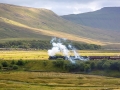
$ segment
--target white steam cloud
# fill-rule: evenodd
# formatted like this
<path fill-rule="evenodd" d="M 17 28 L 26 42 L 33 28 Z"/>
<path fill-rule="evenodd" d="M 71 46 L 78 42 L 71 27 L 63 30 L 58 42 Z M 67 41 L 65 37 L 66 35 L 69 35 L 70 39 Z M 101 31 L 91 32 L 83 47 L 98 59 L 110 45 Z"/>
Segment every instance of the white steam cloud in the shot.
<path fill-rule="evenodd" d="M 68 44 L 69 45 L 65 45 L 62 43 L 66 41 L 66 39 L 61 39 L 54 37 L 56 38 L 51 38 L 53 39 L 49 42 L 52 44 L 52 48 L 48 50 L 48 55 L 52 57 L 56 55 L 58 53 L 62 52 L 62 53 L 66 58 L 68 60 L 72 62 L 73 63 L 75 63 L 75 60 L 84 60 L 84 61 L 88 60 L 88 58 L 84 58 L 79 55 L 76 51 L 76 50 L 72 45 Z M 75 56 L 70 56 L 70 51 L 72 51 L 74 55 Z"/>

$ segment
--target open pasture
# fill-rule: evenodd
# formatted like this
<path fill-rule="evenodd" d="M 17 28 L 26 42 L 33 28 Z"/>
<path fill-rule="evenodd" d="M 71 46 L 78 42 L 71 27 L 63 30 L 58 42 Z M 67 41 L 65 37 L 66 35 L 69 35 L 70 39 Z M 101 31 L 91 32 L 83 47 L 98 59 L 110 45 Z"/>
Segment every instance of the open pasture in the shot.
<path fill-rule="evenodd" d="M 80 50 L 78 51 L 81 56 L 120 56 L 120 50 Z"/>
<path fill-rule="evenodd" d="M 51 69 L 50 64 L 51 63 L 52 65 L 52 61 L 46 64 L 48 64 L 48 66 L 45 66 L 43 62 L 48 59 L 48 56 L 47 51 L 42 50 L 40 51 L 17 51 L 13 50 L 15 51 L 0 51 L 0 57 L 1 61 L 4 60 L 20 60 L 18 59 L 26 60 L 44 60 L 40 62 L 38 61 L 33 62 L 35 63 L 29 63 L 24 67 L 21 66 L 21 68 L 28 70 L 30 69 L 32 71 L 36 70 L 36 72 L 24 71 L 16 71 L 12 70 L 8 71 L 2 70 L 0 72 L 0 90 L 120 90 L 120 78 L 111 77 L 101 76 L 86 74 L 65 73 L 57 73 L 60 71 L 56 68 L 53 70 L 57 69 L 58 72 L 42 72 L 46 70 L 43 70 L 49 67 L 49 71 Z M 80 50 L 82 51 L 78 51 L 80 55 L 88 55 L 88 56 L 94 53 L 96 55 L 120 55 L 120 52 L 118 51 L 86 51 Z M 34 67 L 31 66 L 35 65 L 34 66 Z"/>
<path fill-rule="evenodd" d="M 12 50 L 14 51 L 9 50 L 11 51 L 0 51 L 0 60 L 20 60 L 18 59 L 25 60 L 47 60 L 49 56 L 48 55 L 47 50 L 43 50 L 31 51 L 20 51 Z M 116 56 L 120 55 L 120 51 L 106 51 L 102 50 L 104 51 L 94 50 L 79 50 L 78 53 L 82 56 Z"/>
<path fill-rule="evenodd" d="M 0 59 L 3 60 L 20 60 L 18 59 L 25 60 L 41 60 L 48 59 L 48 56 L 47 51 L 41 51 L 43 50 L 39 51 L 0 51 Z"/>
<path fill-rule="evenodd" d="M 64 73 L 46 72 L 1 72 L 0 75 L 0 90 L 120 90 L 120 78 L 115 78 L 102 76 L 88 75 L 80 74 Z"/>

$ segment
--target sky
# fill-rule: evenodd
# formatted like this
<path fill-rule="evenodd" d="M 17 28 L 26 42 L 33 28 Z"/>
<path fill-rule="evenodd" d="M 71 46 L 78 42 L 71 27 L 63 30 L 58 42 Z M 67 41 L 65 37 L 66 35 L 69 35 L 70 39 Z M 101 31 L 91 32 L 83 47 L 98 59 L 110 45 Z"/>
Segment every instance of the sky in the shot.
<path fill-rule="evenodd" d="M 120 0 L 0 0 L 0 3 L 4 3 L 17 5 L 22 6 L 32 7 L 39 8 L 45 8 L 51 10 L 57 14 L 60 15 L 76 14 L 88 12 L 94 11 L 100 9 L 104 7 L 120 7 Z"/>

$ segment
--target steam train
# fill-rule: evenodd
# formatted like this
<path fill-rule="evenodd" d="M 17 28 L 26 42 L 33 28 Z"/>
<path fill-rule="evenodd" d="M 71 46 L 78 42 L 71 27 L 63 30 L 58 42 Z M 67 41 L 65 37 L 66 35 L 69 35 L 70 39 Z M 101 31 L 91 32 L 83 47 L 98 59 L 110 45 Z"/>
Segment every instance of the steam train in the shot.
<path fill-rule="evenodd" d="M 81 56 L 81 58 L 78 58 L 74 56 L 70 56 L 71 59 L 75 60 L 79 60 L 83 59 L 88 60 L 120 60 L 120 56 Z M 68 60 L 68 57 L 64 56 L 49 56 L 49 60 L 54 60 L 59 59 Z"/>
<path fill-rule="evenodd" d="M 51 60 L 62 59 L 66 60 L 68 58 L 65 56 L 49 56 L 49 60 Z"/>
<path fill-rule="evenodd" d="M 69 59 L 76 60 L 88 60 L 88 57 L 86 56 L 80 56 L 82 57 L 76 56 L 70 56 L 69 58 L 66 56 L 49 56 L 49 60 L 54 60 L 58 59 L 69 60 Z"/>
<path fill-rule="evenodd" d="M 120 56 L 89 56 L 89 60 L 104 60 L 102 59 L 109 60 L 120 60 Z"/>

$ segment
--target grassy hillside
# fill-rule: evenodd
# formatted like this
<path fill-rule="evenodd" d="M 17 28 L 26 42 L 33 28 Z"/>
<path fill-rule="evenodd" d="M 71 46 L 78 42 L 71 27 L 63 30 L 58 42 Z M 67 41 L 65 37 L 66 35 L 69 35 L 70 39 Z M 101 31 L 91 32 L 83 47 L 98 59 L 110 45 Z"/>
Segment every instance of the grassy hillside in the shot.
<path fill-rule="evenodd" d="M 16 26 L 8 23 L 8 20 L 6 24 L 6 22 L 1 20 L 1 17 L 0 19 L 0 38 L 2 41 L 7 40 L 20 40 L 29 39 L 27 40 L 36 39 L 43 39 L 41 40 L 46 39 L 50 38 L 50 37 L 39 33 L 39 34 L 28 28 L 20 27 L 19 27 L 18 23 L 17 26 Z"/>
<path fill-rule="evenodd" d="M 0 39 L 13 39 L 17 38 L 22 39 L 30 38 L 43 39 L 50 39 L 49 36 L 55 36 L 63 38 L 67 38 L 71 40 L 82 41 L 80 42 L 99 44 L 101 45 L 115 42 L 113 43 L 119 43 L 118 33 L 114 32 L 109 32 L 104 30 L 100 30 L 95 28 L 92 28 L 76 24 L 75 24 L 64 19 L 60 17 L 51 11 L 50 10 L 33 8 L 28 7 L 24 7 L 12 5 L 4 4 L 0 4 L 0 25 Z"/>
<path fill-rule="evenodd" d="M 28 39 L 26 40 L 31 39 L 44 39 L 42 38 L 46 39 L 52 39 L 49 37 L 47 36 L 53 36 L 51 37 L 56 36 L 62 38 L 68 38 L 66 39 L 77 41 L 90 43 L 95 44 L 103 45 L 104 43 L 99 41 L 93 40 L 88 39 L 90 38 L 86 38 L 75 35 L 68 34 L 63 32 L 57 31 L 53 31 L 40 29 L 34 28 L 28 26 L 12 20 L 1 17 L 0 16 L 1 23 L 2 21 L 1 26 L 1 32 L 2 34 L 0 35 L 5 36 L 9 38 L 5 38 L 1 39 L 2 41 L 7 40 L 7 41 L 10 40 L 17 40 L 17 39 L 19 40 Z M 6 30 L 6 24 L 8 28 Z M 8 27 L 8 26 L 12 26 L 10 27 Z M 12 30 L 15 29 L 15 31 Z M 10 30 L 11 32 L 8 31 Z M 27 35 L 26 33 L 27 30 Z M 41 38 L 39 38 L 40 36 Z M 18 37 L 20 38 L 17 38 Z"/>

